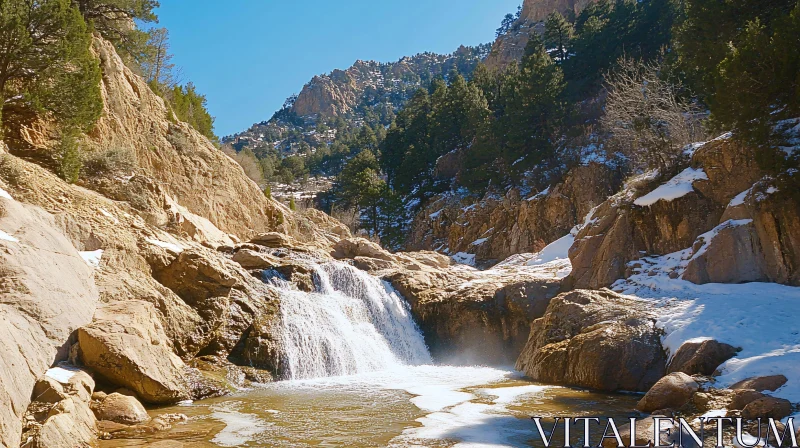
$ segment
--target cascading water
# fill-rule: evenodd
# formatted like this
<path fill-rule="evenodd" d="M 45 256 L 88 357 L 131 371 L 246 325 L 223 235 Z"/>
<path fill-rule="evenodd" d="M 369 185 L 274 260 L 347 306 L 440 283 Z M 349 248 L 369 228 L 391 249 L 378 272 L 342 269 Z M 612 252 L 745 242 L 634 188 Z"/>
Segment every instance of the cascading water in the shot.
<path fill-rule="evenodd" d="M 320 265 L 314 265 L 316 292 L 310 293 L 299 291 L 286 282 L 271 281 L 281 292 L 282 339 L 290 379 L 300 379 L 347 375 L 385 370 L 405 365 L 431 364 L 432 360 L 419 329 L 411 317 L 409 306 L 389 284 L 343 263 L 330 262 Z"/>

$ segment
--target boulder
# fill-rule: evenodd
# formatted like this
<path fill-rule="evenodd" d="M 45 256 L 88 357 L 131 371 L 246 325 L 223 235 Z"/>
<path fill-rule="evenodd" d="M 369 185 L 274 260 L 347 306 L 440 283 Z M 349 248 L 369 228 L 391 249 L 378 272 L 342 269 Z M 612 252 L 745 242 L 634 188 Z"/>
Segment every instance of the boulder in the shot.
<path fill-rule="evenodd" d="M 658 381 L 646 394 L 638 403 L 636 409 L 642 412 L 648 413 L 661 409 L 678 409 L 690 401 L 694 393 L 699 389 L 699 385 L 691 377 L 684 373 L 680 372 L 676 372 L 668 375 Z"/>
<path fill-rule="evenodd" d="M 233 261 L 240 264 L 243 268 L 247 269 L 258 270 L 269 269 L 275 266 L 278 260 L 267 254 L 262 253 L 246 249 L 240 249 L 235 252 L 232 258 Z"/>
<path fill-rule="evenodd" d="M 147 412 L 140 402 L 134 397 L 124 395 L 117 393 L 111 393 L 92 408 L 98 420 L 105 420 L 128 425 L 132 425 L 148 421 L 150 418 Z"/>
<path fill-rule="evenodd" d="M 708 241 L 700 240 L 694 244 L 697 249 L 688 264 L 682 276 L 683 279 L 697 284 L 716 283 L 739 283 L 746 282 L 767 281 L 766 260 L 752 220 L 729 220 L 716 227 L 712 232 L 713 237 Z"/>
<path fill-rule="evenodd" d="M 745 419 L 772 418 L 777 420 L 789 416 L 792 412 L 792 404 L 788 400 L 770 396 L 766 396 L 755 400 L 746 405 L 742 411 L 742 415 Z"/>
<path fill-rule="evenodd" d="M 517 361 L 516 368 L 535 381 L 583 387 L 607 391 L 647 391 L 664 375 L 666 359 L 660 340 L 660 332 L 656 327 L 650 311 L 646 304 L 642 301 L 620 295 L 609 290 L 590 291 L 579 290 L 562 294 L 551 300 L 544 317 L 535 320 L 531 325 L 530 337 Z"/>
<path fill-rule="evenodd" d="M 682 344 L 673 356 L 667 368 L 667 373 L 680 372 L 690 375 L 700 374 L 701 375 L 712 375 L 720 365 L 734 356 L 738 353 L 738 349 L 726 343 L 721 343 L 715 340 L 707 340 L 700 342 L 686 342 Z"/>
<path fill-rule="evenodd" d="M 57 381 L 47 376 L 43 376 L 35 383 L 33 391 L 32 400 L 47 403 L 56 403 L 66 398 L 67 396 L 62 385 Z"/>
<path fill-rule="evenodd" d="M 71 397 L 57 403 L 48 416 L 31 440 L 30 447 L 35 448 L 50 448 L 54 447 L 75 448 L 87 448 L 97 446 L 96 420 L 87 402 Z"/>
<path fill-rule="evenodd" d="M 78 336 L 84 364 L 114 384 L 121 385 L 135 391 L 140 398 L 149 403 L 173 403 L 189 397 L 189 392 L 183 378 L 186 366 L 171 350 L 155 309 L 150 303 L 139 301 L 131 301 L 107 305 L 97 310 L 92 323 L 79 329 Z"/>
<path fill-rule="evenodd" d="M 249 241 L 253 244 L 270 248 L 292 248 L 297 245 L 290 237 L 282 233 L 274 232 L 260 233 Z"/>
<path fill-rule="evenodd" d="M 370 241 L 362 238 L 347 238 L 342 239 L 333 246 L 331 256 L 336 259 L 353 259 L 357 257 L 365 257 L 388 261 L 394 261 L 395 257 L 376 243 Z"/>
<path fill-rule="evenodd" d="M 668 421 L 661 421 L 660 428 L 663 432 L 660 434 L 659 443 L 653 445 L 668 446 L 677 446 L 679 439 L 685 448 L 699 448 L 690 435 L 685 432 L 681 437 L 675 429 L 676 425 L 672 424 Z M 669 416 L 659 414 L 636 420 L 635 425 L 635 436 L 634 443 L 638 446 L 653 446 L 652 442 L 655 434 L 655 417 L 666 418 Z M 625 446 L 629 446 L 631 441 L 631 427 L 629 423 L 618 426 L 619 435 Z M 601 446 L 604 448 L 617 448 L 618 444 L 614 438 L 604 439 Z"/>
<path fill-rule="evenodd" d="M 766 396 L 762 393 L 751 389 L 734 389 L 730 397 L 730 401 L 727 408 L 733 410 L 743 410 L 748 404 Z"/>
<path fill-rule="evenodd" d="M 730 389 L 752 389 L 760 392 L 767 391 L 775 391 L 787 383 L 788 379 L 783 375 L 773 375 L 771 376 L 766 376 L 749 378 L 738 382 L 730 386 Z"/>

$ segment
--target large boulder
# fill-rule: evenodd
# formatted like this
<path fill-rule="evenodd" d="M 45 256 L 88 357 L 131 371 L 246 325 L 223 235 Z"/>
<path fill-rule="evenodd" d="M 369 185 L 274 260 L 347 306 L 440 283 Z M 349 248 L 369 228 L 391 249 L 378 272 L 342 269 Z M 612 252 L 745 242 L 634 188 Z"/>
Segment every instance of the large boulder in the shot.
<path fill-rule="evenodd" d="M 579 290 L 562 294 L 551 300 L 544 317 L 535 320 L 531 325 L 530 337 L 517 361 L 516 368 L 535 381 L 584 387 L 608 391 L 622 390 L 633 391 L 646 391 L 664 375 L 666 358 L 654 320 L 644 302 L 617 294 L 609 290 L 591 291 Z"/>
<path fill-rule="evenodd" d="M 735 356 L 738 352 L 737 348 L 725 343 L 721 343 L 715 340 L 706 340 L 698 342 L 686 342 L 682 344 L 673 356 L 667 368 L 667 373 L 680 372 L 690 375 L 700 374 L 701 375 L 712 375 L 721 364 Z"/>
<path fill-rule="evenodd" d="M 126 387 L 134 392 L 143 400 L 150 403 L 172 403 L 188 398 L 190 394 L 184 378 L 186 367 L 179 357 L 173 353 L 160 322 L 157 311 L 150 303 L 139 301 L 132 301 L 107 305 L 97 310 L 92 323 L 79 329 L 78 338 L 84 364 L 111 382 Z"/>
<path fill-rule="evenodd" d="M 690 401 L 694 393 L 699 389 L 699 385 L 693 378 L 686 374 L 681 372 L 676 372 L 668 375 L 659 380 L 645 395 L 639 402 L 636 407 L 639 411 L 647 413 L 663 409 L 678 409 Z"/>
<path fill-rule="evenodd" d="M 752 420 L 760 418 L 772 418 L 776 420 L 783 419 L 791 414 L 793 408 L 791 402 L 785 399 L 770 396 L 766 396 L 753 401 L 746 405 L 742 411 L 742 417 Z"/>
<path fill-rule="evenodd" d="M 334 245 L 331 254 L 335 259 L 353 259 L 357 257 L 365 257 L 388 261 L 394 261 L 395 257 L 376 243 L 370 241 L 362 238 L 348 238 L 341 240 Z"/>
<path fill-rule="evenodd" d="M 22 428 L 21 417 L 31 400 L 31 392 L 37 380 L 53 363 L 67 358 L 70 336 L 74 330 L 90 321 L 98 300 L 98 292 L 93 280 L 92 270 L 61 231 L 52 215 L 37 207 L 23 204 L 0 194 L 0 302 L 0 445 L 17 446 Z"/>
<path fill-rule="evenodd" d="M 730 386 L 730 389 L 736 390 L 739 389 L 752 389 L 760 392 L 767 391 L 775 391 L 788 382 L 788 379 L 783 375 L 772 375 L 770 376 L 765 376 L 749 378 L 738 382 Z"/>
<path fill-rule="evenodd" d="M 132 425 L 148 421 L 150 418 L 147 412 L 143 406 L 135 397 L 118 393 L 113 393 L 108 395 L 100 402 L 93 406 L 93 410 L 98 420 L 110 421 L 123 424 Z"/>

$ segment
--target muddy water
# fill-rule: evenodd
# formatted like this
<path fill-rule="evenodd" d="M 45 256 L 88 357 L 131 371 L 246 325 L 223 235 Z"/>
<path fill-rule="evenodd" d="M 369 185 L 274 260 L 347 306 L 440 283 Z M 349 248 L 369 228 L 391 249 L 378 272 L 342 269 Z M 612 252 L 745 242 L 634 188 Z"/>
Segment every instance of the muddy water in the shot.
<path fill-rule="evenodd" d="M 334 447 L 542 447 L 530 416 L 602 416 L 629 417 L 637 396 L 600 394 L 582 390 L 540 385 L 526 381 L 511 371 L 491 368 L 418 366 L 368 374 L 303 381 L 283 381 L 227 397 L 151 411 L 152 416 L 167 413 L 181 413 L 190 417 L 186 423 L 175 424 L 171 430 L 132 439 L 104 441 L 100 447 L 107 448 L 147 446 L 152 443 L 167 440 L 179 441 L 193 447 Z"/>

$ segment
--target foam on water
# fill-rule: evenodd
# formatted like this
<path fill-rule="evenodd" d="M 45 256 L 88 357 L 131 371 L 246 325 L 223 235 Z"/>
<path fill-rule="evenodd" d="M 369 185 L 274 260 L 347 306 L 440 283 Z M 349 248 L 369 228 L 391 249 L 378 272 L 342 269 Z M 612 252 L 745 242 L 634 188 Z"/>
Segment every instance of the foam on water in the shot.
<path fill-rule="evenodd" d="M 255 436 L 265 431 L 270 424 L 260 419 L 256 415 L 241 412 L 238 410 L 239 404 L 234 402 L 212 408 L 211 417 L 224 423 L 225 425 L 224 429 L 215 436 L 212 442 L 220 446 L 229 447 L 240 446 L 248 442 L 252 441 Z"/>

